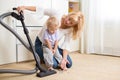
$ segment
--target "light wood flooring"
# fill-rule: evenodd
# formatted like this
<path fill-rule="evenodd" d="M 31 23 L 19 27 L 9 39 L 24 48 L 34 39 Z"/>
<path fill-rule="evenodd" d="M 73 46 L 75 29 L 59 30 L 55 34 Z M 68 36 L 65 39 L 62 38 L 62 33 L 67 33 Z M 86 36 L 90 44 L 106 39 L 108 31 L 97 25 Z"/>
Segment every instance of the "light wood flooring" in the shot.
<path fill-rule="evenodd" d="M 0 80 L 120 80 L 120 57 L 103 56 L 99 55 L 82 54 L 78 53 L 74 52 L 76 53 L 70 53 L 70 55 L 73 61 L 73 65 L 72 68 L 71 68 L 66 71 L 56 70 L 57 72 L 58 73 L 50 76 L 49 76 L 41 78 L 37 77 L 36 78 L 36 74 L 27 75 L 15 74 L 0 74 Z M 17 63 L 11 64 L 0 66 L 0 68 L 7 68 L 24 69 L 30 69 L 34 68 L 35 62 L 33 61 L 29 62 Z"/>

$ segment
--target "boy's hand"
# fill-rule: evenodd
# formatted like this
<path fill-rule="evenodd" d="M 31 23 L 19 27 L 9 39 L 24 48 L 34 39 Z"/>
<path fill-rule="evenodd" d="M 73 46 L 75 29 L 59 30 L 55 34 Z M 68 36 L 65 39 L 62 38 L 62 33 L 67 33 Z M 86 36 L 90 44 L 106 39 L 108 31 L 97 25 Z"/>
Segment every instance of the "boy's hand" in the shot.
<path fill-rule="evenodd" d="M 55 51 L 55 50 L 53 49 L 52 51 L 54 55 Z"/>

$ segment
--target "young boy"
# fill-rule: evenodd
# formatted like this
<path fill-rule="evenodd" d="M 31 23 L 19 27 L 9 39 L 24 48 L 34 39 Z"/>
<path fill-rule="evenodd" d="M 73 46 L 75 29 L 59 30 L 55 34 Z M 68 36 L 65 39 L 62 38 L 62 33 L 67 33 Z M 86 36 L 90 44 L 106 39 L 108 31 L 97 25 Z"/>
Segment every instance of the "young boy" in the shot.
<path fill-rule="evenodd" d="M 60 64 L 58 65 L 62 68 L 60 69 L 66 70 L 67 68 L 63 65 L 65 64 L 61 64 L 62 58 L 62 57 L 59 52 L 58 49 L 58 33 L 57 29 L 59 25 L 59 22 L 58 21 L 55 17 L 51 17 L 47 20 L 46 24 L 47 28 L 45 32 L 43 37 L 44 41 L 43 46 L 43 54 L 45 63 L 48 68 L 48 70 L 52 70 L 53 68 L 53 55 L 58 62 Z"/>

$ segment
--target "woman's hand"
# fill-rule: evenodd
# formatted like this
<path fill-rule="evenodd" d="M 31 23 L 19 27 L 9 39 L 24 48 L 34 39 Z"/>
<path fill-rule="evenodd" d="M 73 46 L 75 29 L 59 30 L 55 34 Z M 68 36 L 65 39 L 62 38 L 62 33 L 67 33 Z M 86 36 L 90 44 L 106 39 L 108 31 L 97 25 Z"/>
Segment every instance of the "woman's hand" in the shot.
<path fill-rule="evenodd" d="M 66 64 L 70 64 L 69 61 L 63 58 L 60 64 L 61 69 L 62 69 L 66 71 L 67 69 Z"/>
<path fill-rule="evenodd" d="M 25 7 L 23 6 L 19 6 L 18 8 L 17 6 L 17 11 L 20 12 L 25 10 Z"/>

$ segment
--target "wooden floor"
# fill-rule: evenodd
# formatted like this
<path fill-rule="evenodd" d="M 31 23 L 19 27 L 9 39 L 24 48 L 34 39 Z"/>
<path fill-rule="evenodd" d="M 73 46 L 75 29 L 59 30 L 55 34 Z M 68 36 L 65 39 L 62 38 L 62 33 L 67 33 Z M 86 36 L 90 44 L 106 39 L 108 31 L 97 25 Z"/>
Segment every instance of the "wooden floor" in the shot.
<path fill-rule="evenodd" d="M 70 55 L 73 61 L 73 65 L 72 68 L 71 68 L 66 71 L 56 70 L 57 72 L 58 73 L 50 76 L 49 76 L 41 78 L 36 77 L 36 74 L 29 75 L 13 74 L 0 74 L 0 80 L 120 80 L 120 57 L 103 56 L 99 55 L 91 55 L 76 53 L 71 53 Z M 35 62 L 33 61 L 25 63 L 19 63 L 6 65 L 0 66 L 0 68 L 6 68 L 10 67 L 8 68 L 25 69 L 30 69 L 34 68 Z"/>

